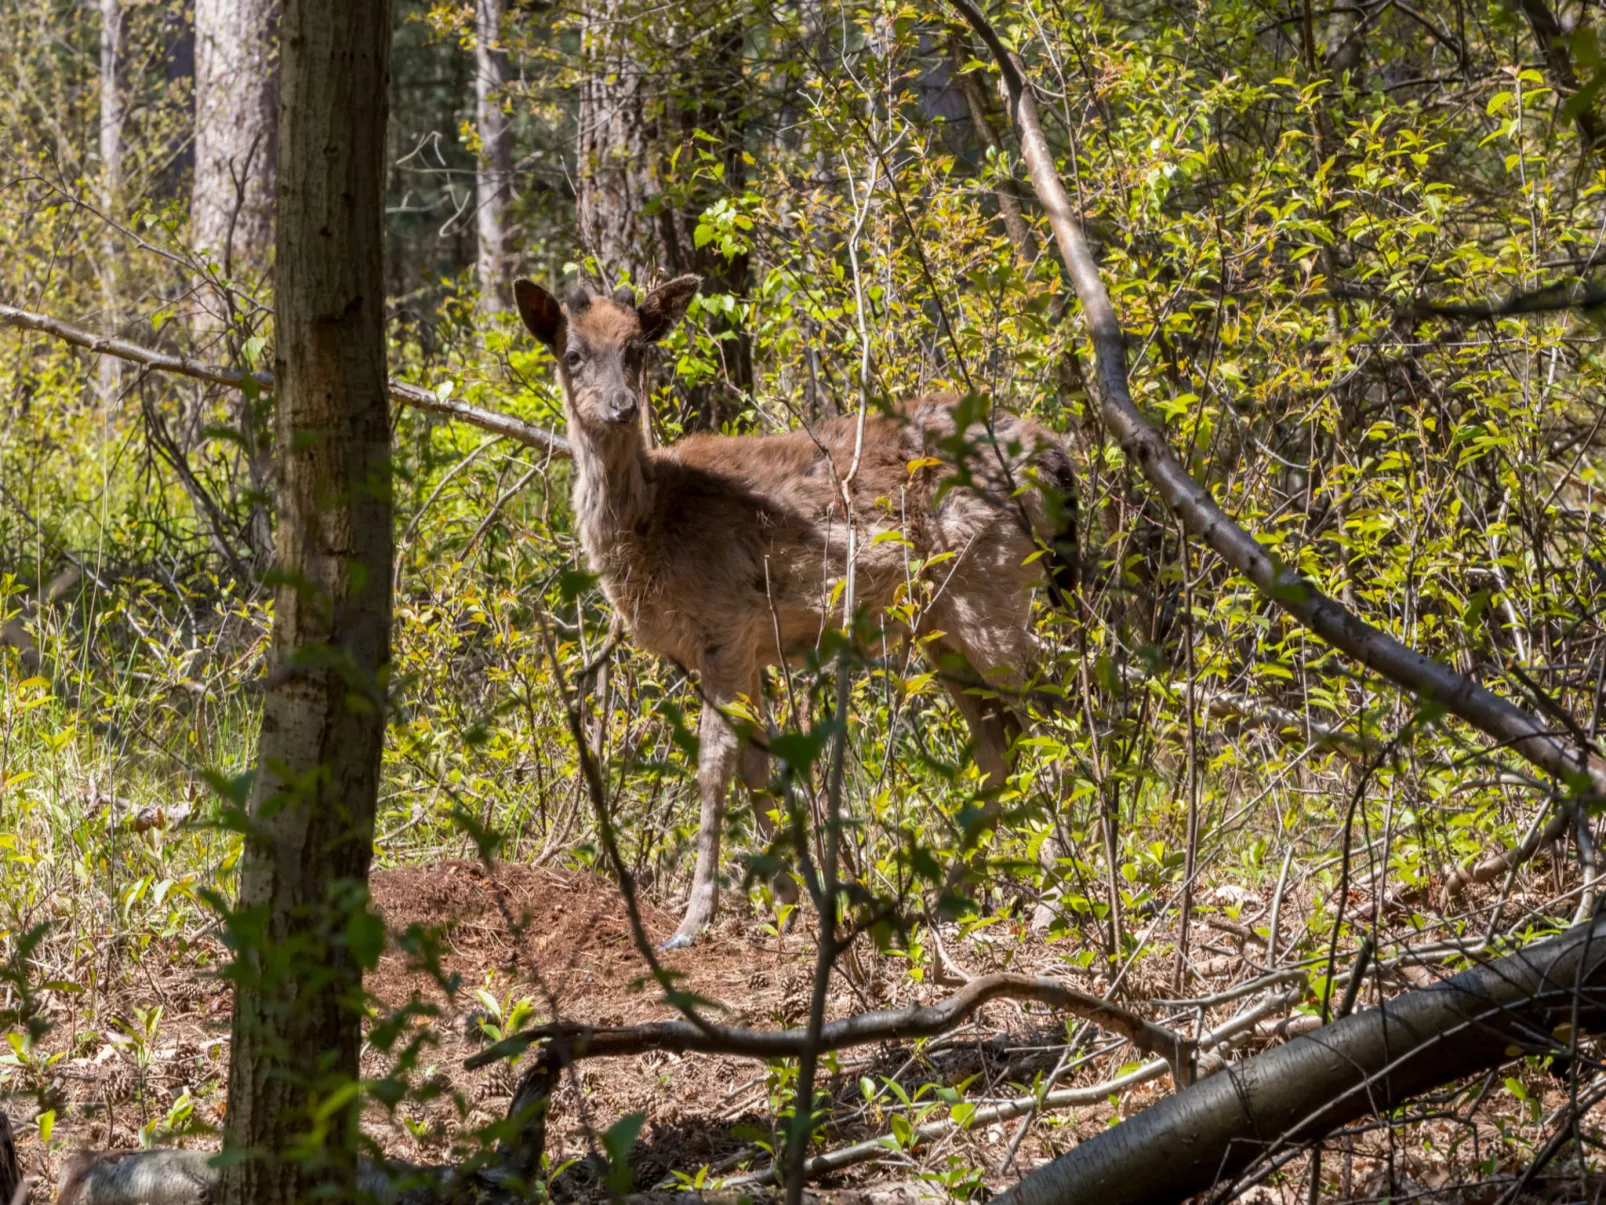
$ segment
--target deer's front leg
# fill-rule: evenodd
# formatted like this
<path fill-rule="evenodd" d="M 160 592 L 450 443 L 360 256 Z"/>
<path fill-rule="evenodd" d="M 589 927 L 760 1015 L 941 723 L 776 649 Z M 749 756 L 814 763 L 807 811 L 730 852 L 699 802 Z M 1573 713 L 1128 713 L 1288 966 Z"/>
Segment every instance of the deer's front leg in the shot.
<path fill-rule="evenodd" d="M 701 809 L 694 877 L 685 915 L 677 931 L 664 945 L 667 950 L 690 946 L 698 935 L 714 918 L 718 903 L 719 860 L 724 802 L 736 764 L 740 745 L 738 736 L 711 697 L 704 703 L 699 729 L 699 782 Z"/>

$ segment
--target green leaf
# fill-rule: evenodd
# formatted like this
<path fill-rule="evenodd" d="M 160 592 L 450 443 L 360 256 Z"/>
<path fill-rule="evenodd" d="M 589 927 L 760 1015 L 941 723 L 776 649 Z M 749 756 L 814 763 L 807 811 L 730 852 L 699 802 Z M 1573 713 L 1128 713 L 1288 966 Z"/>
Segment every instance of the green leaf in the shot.
<path fill-rule="evenodd" d="M 908 1118 L 901 1114 L 894 1114 L 890 1120 L 892 1135 L 902 1149 L 907 1149 L 913 1144 L 914 1134 L 913 1127 Z"/>
<path fill-rule="evenodd" d="M 646 1116 L 644 1112 L 633 1112 L 622 1117 L 601 1135 L 602 1144 L 611 1164 L 606 1181 L 610 1192 L 620 1195 L 628 1192 L 632 1186 L 631 1173 L 628 1164 L 628 1157 L 643 1127 Z"/>
<path fill-rule="evenodd" d="M 365 971 L 372 971 L 376 966 L 384 947 L 386 934 L 384 922 L 368 908 L 364 907 L 353 912 L 348 919 L 346 927 L 346 940 L 352 955 Z"/>

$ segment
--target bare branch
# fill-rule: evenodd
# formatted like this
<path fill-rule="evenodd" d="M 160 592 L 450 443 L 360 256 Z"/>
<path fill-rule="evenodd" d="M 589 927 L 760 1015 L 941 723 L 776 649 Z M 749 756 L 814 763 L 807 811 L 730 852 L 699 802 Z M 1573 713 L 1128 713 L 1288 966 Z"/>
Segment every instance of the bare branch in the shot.
<path fill-rule="evenodd" d="M 272 390 L 275 381 L 269 373 L 248 373 L 227 367 L 207 365 L 182 356 L 161 352 L 121 338 L 103 336 L 43 314 L 0 304 L 0 325 L 42 333 L 95 354 L 114 357 L 156 371 L 174 374 L 233 389 L 243 388 L 249 378 L 261 390 Z M 569 457 L 569 446 L 566 438 L 515 417 L 439 396 L 421 386 L 390 379 L 387 391 L 392 402 L 446 417 L 543 450 L 554 456 Z"/>
<path fill-rule="evenodd" d="M 1143 1052 L 1160 1056 L 1169 1062 L 1187 1062 L 1193 1043 L 1167 1028 L 1150 1022 L 1121 1006 L 1079 991 L 1055 979 L 1007 973 L 978 977 L 940 1004 L 861 1014 L 825 1024 L 819 1035 L 818 1051 L 827 1052 L 864 1044 L 929 1037 L 951 1030 L 992 999 L 1030 1000 L 1084 1018 L 1129 1040 Z M 575 1059 L 628 1056 L 652 1050 L 722 1054 L 767 1059 L 798 1057 L 809 1038 L 805 1029 L 764 1030 L 691 1024 L 686 1021 L 664 1021 L 632 1026 L 602 1029 L 573 1023 L 541 1026 L 512 1035 L 464 1062 L 471 1070 L 523 1052 L 540 1042 L 562 1042 L 567 1056 Z"/>

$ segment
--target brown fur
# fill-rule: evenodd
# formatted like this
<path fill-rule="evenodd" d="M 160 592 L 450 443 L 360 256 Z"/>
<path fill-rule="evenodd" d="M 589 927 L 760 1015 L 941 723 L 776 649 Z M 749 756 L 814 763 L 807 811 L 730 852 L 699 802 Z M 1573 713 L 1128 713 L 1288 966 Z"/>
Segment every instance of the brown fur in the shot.
<path fill-rule="evenodd" d="M 679 278 L 652 292 L 638 308 L 616 299 L 576 294 L 565 309 L 527 280 L 515 286 L 525 324 L 557 354 L 576 466 L 574 505 L 582 546 L 608 597 L 640 646 L 699 672 L 704 697 L 699 774 L 703 806 L 693 893 L 676 942 L 689 941 L 712 918 L 717 901 L 719 831 L 724 797 L 737 763 L 751 788 L 766 786 L 767 760 L 755 744 L 742 745 L 720 708 L 744 696 L 758 705 L 764 668 L 806 653 L 845 618 L 837 590 L 849 572 L 848 497 L 852 503 L 852 596 L 873 629 L 896 639 L 885 609 L 908 598 L 912 565 L 952 552 L 926 574 L 934 587 L 915 634 L 942 633 L 935 643 L 952 697 L 973 730 L 977 763 L 996 788 L 1004 782 L 1009 741 L 1019 727 L 1006 705 L 974 693 L 978 678 L 1003 689 L 1020 686 L 1035 656 L 1029 621 L 1031 591 L 1045 580 L 1036 552 L 1047 546 L 1059 588 L 1074 580 L 1074 532 L 1050 499 L 1073 498 L 1070 463 L 1057 437 L 1033 420 L 999 413 L 992 434 L 978 422 L 964 432 L 969 483 L 944 491 L 943 482 L 954 475 L 955 396 L 937 393 L 903 404 L 894 414 L 868 416 L 856 470 L 857 420 L 835 418 L 806 431 L 761 437 L 695 435 L 665 449 L 647 449 L 637 421 L 646 340 L 671 330 L 695 290 L 696 278 Z"/>

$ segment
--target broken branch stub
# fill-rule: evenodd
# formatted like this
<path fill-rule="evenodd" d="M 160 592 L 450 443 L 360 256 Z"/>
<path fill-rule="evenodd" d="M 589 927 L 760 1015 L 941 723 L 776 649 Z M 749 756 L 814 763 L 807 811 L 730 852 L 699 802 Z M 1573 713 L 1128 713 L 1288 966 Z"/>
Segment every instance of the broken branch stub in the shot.
<path fill-rule="evenodd" d="M 1019 62 L 971 0 L 949 0 L 953 7 L 984 41 L 998 63 L 1030 180 L 1046 215 L 1083 312 L 1096 358 L 1092 384 L 1104 425 L 1173 513 L 1232 568 L 1243 574 L 1266 597 L 1327 642 L 1411 693 L 1452 713 L 1499 744 L 1508 747 L 1573 789 L 1576 779 L 1586 777 L 1592 794 L 1606 795 L 1606 760 L 1579 750 L 1536 717 L 1444 665 L 1412 649 L 1345 609 L 1297 572 L 1279 562 L 1217 504 L 1208 490 L 1194 480 L 1161 435 L 1133 403 L 1126 378 L 1125 337 L 1044 135 L 1032 91 Z"/>

